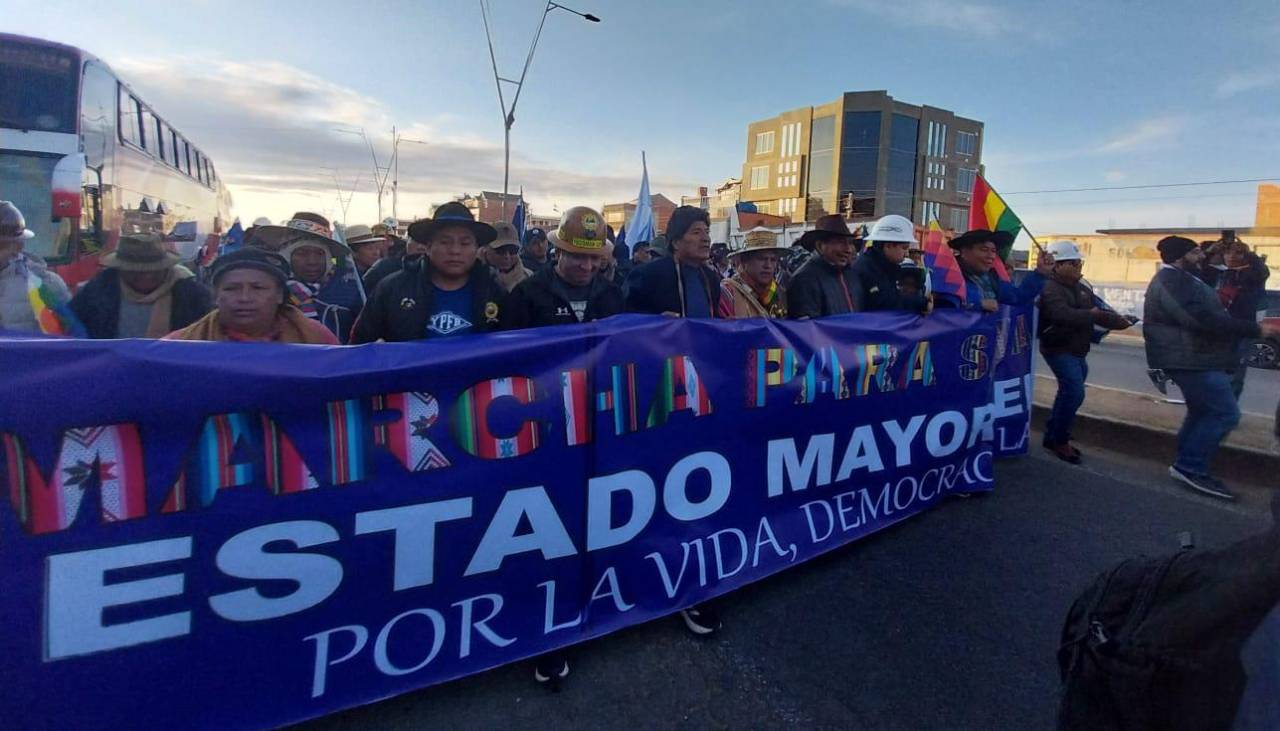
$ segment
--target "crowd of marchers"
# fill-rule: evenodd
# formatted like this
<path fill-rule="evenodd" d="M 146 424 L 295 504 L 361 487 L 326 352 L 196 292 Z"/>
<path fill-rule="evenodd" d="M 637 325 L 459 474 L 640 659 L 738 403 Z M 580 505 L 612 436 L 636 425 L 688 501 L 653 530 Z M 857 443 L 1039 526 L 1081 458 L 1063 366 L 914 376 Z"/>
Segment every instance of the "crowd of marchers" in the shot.
<path fill-rule="evenodd" d="M 1084 399 L 1088 349 L 1099 331 L 1126 329 L 1134 323 L 1104 306 L 1082 280 L 1083 256 L 1073 241 L 1053 241 L 1018 285 L 996 274 L 999 252 L 1010 250 L 1013 233 L 971 230 L 948 241 L 965 283 L 962 296 L 931 291 L 914 227 L 901 215 L 878 219 L 864 235 L 855 234 L 840 215 L 823 216 L 791 246 L 769 229 L 748 230 L 730 245 L 712 241 L 708 211 L 685 205 L 674 210 L 663 235 L 629 245 L 618 242 L 598 211 L 583 206 L 568 209 L 553 232 L 480 222 L 460 202 L 440 205 L 432 217 L 411 223 L 404 240 L 382 226 L 347 226 L 339 238 L 324 216 L 302 211 L 278 225 L 259 218 L 236 250 L 221 252 L 198 276 L 155 236 L 125 235 L 102 260 L 103 270 L 72 294 L 42 260 L 23 251 L 31 234 L 16 206 L 0 200 L 0 331 L 41 332 L 46 311 L 76 321 L 75 332 L 93 338 L 133 338 L 339 345 L 454 338 L 494 331 L 590 322 L 625 312 L 692 318 L 817 318 L 861 312 L 896 311 L 926 315 L 941 307 L 992 313 L 1002 304 L 1040 303 L 1038 342 L 1060 386 L 1044 436 L 1044 446 L 1066 462 L 1079 463 L 1080 452 L 1071 442 L 1071 426 Z M 1181 387 L 1189 408 L 1170 475 L 1199 491 L 1230 498 L 1231 492 L 1208 471 L 1215 449 L 1241 418 L 1235 402 L 1244 381 L 1243 343 L 1278 333 L 1255 320 L 1268 272 L 1266 265 L 1240 241 L 1203 244 L 1169 236 L 1158 244 L 1163 263 L 1147 290 L 1144 332 L 1149 366 Z M 712 604 L 702 604 L 680 612 L 689 631 L 702 635 L 715 632 L 721 623 Z M 566 676 L 569 664 L 560 653 L 539 658 L 534 673 L 541 682 Z"/>

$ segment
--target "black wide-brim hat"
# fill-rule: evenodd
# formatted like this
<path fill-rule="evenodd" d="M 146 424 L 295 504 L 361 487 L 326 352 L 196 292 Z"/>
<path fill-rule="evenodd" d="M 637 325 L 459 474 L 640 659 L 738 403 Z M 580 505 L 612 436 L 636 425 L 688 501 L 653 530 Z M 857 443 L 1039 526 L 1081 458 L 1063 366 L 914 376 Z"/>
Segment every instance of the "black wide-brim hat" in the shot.
<path fill-rule="evenodd" d="M 462 226 L 471 230 L 479 246 L 485 246 L 494 241 L 498 235 L 491 225 L 476 221 L 470 210 L 460 203 L 451 202 L 440 206 L 436 210 L 433 218 L 414 221 L 408 228 L 408 234 L 413 240 L 423 244 L 428 243 L 437 231 L 448 226 Z"/>
<path fill-rule="evenodd" d="M 948 245 L 955 250 L 960 250 L 969 246 L 990 242 L 996 245 L 999 251 L 1006 251 L 1013 245 L 1015 234 L 1005 231 L 994 231 L 983 229 L 976 229 L 964 233 L 948 241 Z"/>
<path fill-rule="evenodd" d="M 815 228 L 804 233 L 795 243 L 810 251 L 814 251 L 816 244 L 831 238 L 848 238 L 852 239 L 857 250 L 861 251 L 861 239 L 849 229 L 847 223 L 843 217 L 838 214 L 830 214 L 820 217 L 815 223 Z"/>

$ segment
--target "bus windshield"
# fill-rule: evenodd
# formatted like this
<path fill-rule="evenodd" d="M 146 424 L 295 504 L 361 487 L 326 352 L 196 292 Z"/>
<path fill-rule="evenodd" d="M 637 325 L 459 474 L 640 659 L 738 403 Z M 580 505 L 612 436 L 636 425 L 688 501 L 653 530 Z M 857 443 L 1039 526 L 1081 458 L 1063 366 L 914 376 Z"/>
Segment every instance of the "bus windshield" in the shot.
<path fill-rule="evenodd" d="M 56 260 L 68 256 L 74 219 L 65 218 L 55 222 L 51 220 L 52 211 L 51 183 L 53 168 L 61 157 L 28 153 L 15 153 L 11 151 L 0 151 L 0 196 L 12 202 L 24 215 L 27 228 L 35 233 L 35 237 L 26 242 L 25 250 L 46 259 Z"/>
<path fill-rule="evenodd" d="M 79 65 L 74 55 L 62 50 L 34 44 L 7 42 L 0 45 L 0 127 L 28 131 L 71 133 L 76 132 L 76 114 Z"/>

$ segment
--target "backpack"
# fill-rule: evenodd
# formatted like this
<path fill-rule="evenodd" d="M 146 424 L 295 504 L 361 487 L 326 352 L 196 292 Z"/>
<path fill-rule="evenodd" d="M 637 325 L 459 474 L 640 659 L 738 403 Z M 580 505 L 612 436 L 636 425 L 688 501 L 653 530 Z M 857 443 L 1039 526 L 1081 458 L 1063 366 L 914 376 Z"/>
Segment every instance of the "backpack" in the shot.
<path fill-rule="evenodd" d="M 1247 681 L 1240 656 L 1244 644 L 1280 601 L 1280 494 L 1272 501 L 1273 525 L 1269 531 L 1218 550 L 1187 549 L 1157 558 L 1142 557 L 1126 560 L 1098 577 L 1074 602 L 1065 620 L 1058 657 L 1063 692 L 1058 713 L 1058 730 L 1067 731 L 1231 729 Z"/>

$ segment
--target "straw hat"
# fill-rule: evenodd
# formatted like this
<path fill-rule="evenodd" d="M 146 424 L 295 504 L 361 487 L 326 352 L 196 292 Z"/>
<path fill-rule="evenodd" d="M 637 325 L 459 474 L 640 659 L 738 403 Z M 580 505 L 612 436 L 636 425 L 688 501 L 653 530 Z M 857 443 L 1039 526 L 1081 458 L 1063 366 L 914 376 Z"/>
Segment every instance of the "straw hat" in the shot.
<path fill-rule="evenodd" d="M 775 232 L 763 227 L 756 227 L 746 232 L 743 237 L 743 245 L 739 248 L 729 252 L 729 257 L 735 257 L 745 253 L 760 251 L 773 251 L 781 253 L 790 249 L 780 242 L 780 238 Z"/>

